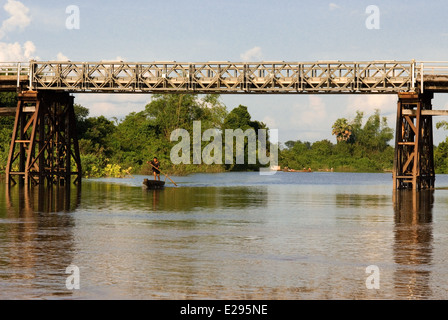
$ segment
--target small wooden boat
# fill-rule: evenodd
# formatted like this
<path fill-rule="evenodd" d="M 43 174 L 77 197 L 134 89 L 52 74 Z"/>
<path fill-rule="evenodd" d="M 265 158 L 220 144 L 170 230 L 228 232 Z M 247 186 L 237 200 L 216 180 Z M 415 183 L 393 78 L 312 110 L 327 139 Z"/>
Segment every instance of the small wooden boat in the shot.
<path fill-rule="evenodd" d="M 144 179 L 143 182 L 143 186 L 144 184 L 147 188 L 148 189 L 160 189 L 164 188 L 165 182 L 165 181 L 154 180 Z"/>

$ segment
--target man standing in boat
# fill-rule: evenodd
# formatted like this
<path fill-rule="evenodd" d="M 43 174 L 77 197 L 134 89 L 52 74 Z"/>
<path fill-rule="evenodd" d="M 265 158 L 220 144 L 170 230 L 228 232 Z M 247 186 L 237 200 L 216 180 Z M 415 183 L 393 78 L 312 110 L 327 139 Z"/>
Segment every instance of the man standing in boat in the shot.
<path fill-rule="evenodd" d="M 159 180 L 160 182 L 160 163 L 157 158 L 158 157 L 154 157 L 154 159 L 149 163 L 151 164 L 154 177 L 154 180 Z"/>

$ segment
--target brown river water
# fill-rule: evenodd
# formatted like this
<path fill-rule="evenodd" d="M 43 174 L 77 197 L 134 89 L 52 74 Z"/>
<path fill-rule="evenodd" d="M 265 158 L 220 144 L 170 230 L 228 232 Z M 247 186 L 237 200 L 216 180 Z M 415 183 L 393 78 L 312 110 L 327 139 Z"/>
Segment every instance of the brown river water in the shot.
<path fill-rule="evenodd" d="M 264 176 L 254 173 L 197 174 L 183 177 L 171 177 L 179 186 L 169 183 L 161 190 L 147 190 L 142 187 L 143 176 L 121 179 L 84 179 L 80 187 L 60 188 L 46 188 L 32 187 L 29 191 L 18 186 L 7 187 L 0 183 L 0 299 L 287 299 L 447 299 L 448 292 L 448 176 L 437 175 L 436 190 L 420 192 L 392 191 L 392 174 L 331 173 L 280 173 L 270 176 Z M 67 281 L 73 274 L 66 270 L 70 266 L 76 266 L 79 289 L 67 286 Z M 376 267 L 375 273 L 371 273 L 369 266 Z"/>

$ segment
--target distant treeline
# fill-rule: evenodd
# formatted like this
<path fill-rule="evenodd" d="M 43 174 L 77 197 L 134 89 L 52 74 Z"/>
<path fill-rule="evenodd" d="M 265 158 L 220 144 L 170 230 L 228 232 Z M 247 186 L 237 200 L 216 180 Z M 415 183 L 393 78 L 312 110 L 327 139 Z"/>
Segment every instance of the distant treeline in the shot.
<path fill-rule="evenodd" d="M 268 129 L 264 123 L 252 119 L 246 107 L 241 105 L 228 112 L 219 95 L 171 94 L 155 94 L 143 111 L 130 113 L 122 119 L 100 117 L 89 117 L 89 109 L 80 105 L 75 105 L 76 120 L 83 172 L 86 177 L 119 176 L 130 174 L 150 174 L 150 166 L 146 162 L 157 156 L 161 162 L 162 172 L 173 174 L 185 174 L 195 172 L 212 172 L 258 170 L 261 164 L 227 164 L 181 164 L 175 165 L 171 162 L 170 153 L 177 141 L 170 141 L 171 131 L 181 128 L 193 133 L 193 121 L 200 120 L 202 133 L 208 129 L 215 129 L 222 132 L 226 129 L 255 129 Z M 381 117 L 378 110 L 364 121 L 364 113 L 358 111 L 352 122 L 344 118 L 337 119 L 332 128 L 328 128 L 336 138 L 336 144 L 326 139 L 312 143 L 304 141 L 288 141 L 280 145 L 279 158 L 279 167 L 298 170 L 311 168 L 312 171 L 323 170 L 366 172 L 381 172 L 393 169 L 394 148 L 389 144 L 393 137 L 393 130 L 388 125 L 385 117 Z M 14 117 L 0 117 L 0 173 L 5 170 L 14 121 Z M 435 161 L 437 173 L 448 173 L 448 138 L 435 148 Z M 13 93 L 0 93 L 0 107 L 14 107 L 17 103 L 17 96 Z M 448 129 L 448 123 L 442 122 L 436 126 Z"/>
<path fill-rule="evenodd" d="M 138 174 L 150 174 L 150 166 L 147 162 L 157 156 L 161 164 L 162 172 L 168 172 L 172 174 L 185 174 L 195 172 L 220 172 L 228 170 L 245 170 L 258 169 L 259 165 L 236 165 L 215 164 L 211 165 L 201 164 L 182 164 L 175 165 L 171 162 L 170 155 L 171 150 L 178 141 L 170 141 L 171 133 L 176 129 L 185 129 L 192 135 L 193 129 L 193 121 L 201 120 L 201 133 L 210 128 L 220 130 L 241 128 L 244 130 L 248 128 L 256 129 L 266 127 L 262 122 L 252 121 L 246 106 L 240 106 L 227 113 L 225 105 L 221 102 L 218 95 L 206 95 L 201 97 L 190 94 L 170 94 L 162 95 L 158 94 L 152 96 L 152 101 L 140 112 L 132 112 L 121 120 L 114 119 L 110 121 L 103 116 L 97 117 L 88 117 L 88 109 L 79 105 L 75 105 L 79 141 L 83 170 L 86 176 L 120 175 L 120 170 Z M 105 167 L 114 172 L 104 172 Z"/>
<path fill-rule="evenodd" d="M 366 120 L 363 126 L 364 113 L 358 111 L 354 120 L 350 122 L 344 118 L 337 119 L 332 128 L 332 134 L 336 136 L 337 142 L 338 143 L 334 144 L 328 140 L 323 140 L 312 143 L 299 141 L 289 141 L 285 143 L 285 147 L 281 153 L 280 163 L 289 168 L 296 169 L 309 168 L 315 170 L 353 171 L 358 172 L 381 172 L 387 170 L 392 170 L 393 166 L 394 153 L 394 149 L 389 143 L 394 137 L 393 130 L 387 125 L 387 121 L 385 117 L 381 118 L 378 110 Z"/>

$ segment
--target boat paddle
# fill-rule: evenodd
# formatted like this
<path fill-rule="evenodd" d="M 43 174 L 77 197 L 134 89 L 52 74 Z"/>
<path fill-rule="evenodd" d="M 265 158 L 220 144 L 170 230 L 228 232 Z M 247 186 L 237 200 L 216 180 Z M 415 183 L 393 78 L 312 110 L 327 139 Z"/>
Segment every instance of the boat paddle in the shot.
<path fill-rule="evenodd" d="M 156 169 L 161 173 L 167 177 L 175 186 L 178 186 L 168 175 L 164 173 L 158 168 L 153 165 L 148 160 L 148 162 L 152 167 Z"/>

